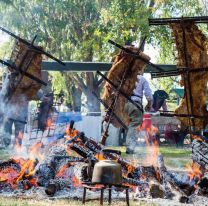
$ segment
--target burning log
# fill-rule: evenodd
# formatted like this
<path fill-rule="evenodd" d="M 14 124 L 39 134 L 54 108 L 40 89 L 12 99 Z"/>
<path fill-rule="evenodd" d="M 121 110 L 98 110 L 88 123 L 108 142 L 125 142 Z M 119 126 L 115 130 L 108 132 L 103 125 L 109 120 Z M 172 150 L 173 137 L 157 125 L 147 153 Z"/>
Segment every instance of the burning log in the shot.
<path fill-rule="evenodd" d="M 68 180 L 60 178 L 56 179 L 51 179 L 46 187 L 45 192 L 46 194 L 50 196 L 54 196 L 56 192 L 65 188 L 69 188 L 71 187 L 73 183 L 72 180 Z"/>
<path fill-rule="evenodd" d="M 14 159 L 10 159 L 6 161 L 1 161 L 0 164 L 0 170 L 7 169 L 5 168 L 11 167 L 19 172 L 20 172 L 21 168 L 17 161 Z"/>
<path fill-rule="evenodd" d="M 154 198 L 164 198 L 165 197 L 165 193 L 164 189 L 159 185 L 154 183 L 150 185 L 150 193 L 153 199 Z"/>
<path fill-rule="evenodd" d="M 147 182 L 143 181 L 142 181 L 135 179 L 124 177 L 123 178 L 123 184 L 134 186 L 135 186 L 149 187 L 149 184 Z"/>
<path fill-rule="evenodd" d="M 58 146 L 54 146 L 48 150 L 47 158 L 41 164 L 40 163 L 36 169 L 35 174 L 37 180 L 37 184 L 40 186 L 47 186 L 52 179 L 56 179 L 55 178 L 60 172 L 61 168 L 67 169 L 68 168 L 74 164 L 72 163 L 79 162 L 84 162 L 84 159 L 79 157 L 68 156 L 67 152 L 64 147 Z"/>
<path fill-rule="evenodd" d="M 196 189 L 196 186 L 199 181 L 199 179 L 198 174 L 195 173 L 190 175 L 186 173 L 182 174 L 178 174 L 170 172 L 167 170 L 164 164 L 163 156 L 159 154 L 158 159 L 158 166 L 161 179 L 163 185 L 165 189 L 166 195 L 167 197 L 171 197 L 172 195 L 172 193 L 170 187 L 169 188 L 168 183 L 175 188 L 184 196 L 189 196 L 193 194 Z"/>
<path fill-rule="evenodd" d="M 20 159 L 19 160 L 11 159 L 7 161 L 5 161 L 0 163 L 0 182 L 3 186 L 5 183 L 5 186 L 14 189 L 17 187 L 20 188 L 28 189 L 37 184 L 36 183 L 36 182 L 33 175 L 34 169 L 37 164 L 37 161 Z"/>
<path fill-rule="evenodd" d="M 77 133 L 79 134 L 66 142 L 66 143 L 69 147 L 80 155 L 88 159 L 91 163 L 90 167 L 93 167 L 95 163 L 99 161 L 100 157 L 102 159 L 113 160 L 120 164 L 121 164 L 122 169 L 123 183 L 125 183 L 129 185 L 147 185 L 148 183 L 143 179 L 148 179 L 148 177 L 153 177 L 157 179 L 156 171 L 155 170 L 153 166 L 147 167 L 140 166 L 136 167 L 134 166 L 124 159 L 120 157 L 121 156 L 117 154 L 112 151 L 105 151 L 105 149 L 103 145 L 99 143 L 98 143 L 94 140 L 86 137 L 83 133 Z M 87 175 L 83 172 L 84 176 L 83 179 L 91 179 L 91 174 Z M 87 170 L 86 167 L 85 170 Z"/>
<path fill-rule="evenodd" d="M 202 167 L 207 170 L 208 168 L 208 143 L 207 143 L 200 138 L 197 139 L 197 136 L 194 136 L 195 139 L 193 140 L 192 145 L 192 157 L 193 161 L 198 163 Z"/>
<path fill-rule="evenodd" d="M 158 161 L 156 165 L 146 167 L 142 166 L 134 166 L 123 158 L 121 158 L 119 154 L 114 152 L 110 150 L 106 150 L 102 144 L 98 143 L 94 140 L 86 137 L 84 134 L 77 131 L 77 135 L 68 140 L 66 143 L 69 147 L 71 149 L 75 151 L 86 159 L 91 162 L 90 167 L 85 166 L 82 171 L 82 176 L 85 182 L 90 182 L 91 180 L 89 169 L 92 171 L 93 165 L 101 159 L 113 160 L 121 164 L 122 170 L 123 184 L 131 186 L 137 186 L 144 191 L 148 189 L 155 190 L 155 186 L 152 187 L 149 181 L 153 178 L 159 183 L 161 183 L 161 187 L 164 192 L 164 196 L 167 198 L 172 198 L 173 194 L 171 186 L 181 193 L 182 197 L 187 197 L 189 200 L 197 191 L 197 185 L 203 174 L 198 174 L 194 168 L 193 164 L 189 173 L 180 174 L 168 171 L 164 163 L 163 156 L 158 154 Z"/>
<path fill-rule="evenodd" d="M 202 179 L 199 183 L 198 185 L 200 188 L 199 194 L 204 195 L 208 195 L 208 178 L 206 177 L 202 178 Z"/>

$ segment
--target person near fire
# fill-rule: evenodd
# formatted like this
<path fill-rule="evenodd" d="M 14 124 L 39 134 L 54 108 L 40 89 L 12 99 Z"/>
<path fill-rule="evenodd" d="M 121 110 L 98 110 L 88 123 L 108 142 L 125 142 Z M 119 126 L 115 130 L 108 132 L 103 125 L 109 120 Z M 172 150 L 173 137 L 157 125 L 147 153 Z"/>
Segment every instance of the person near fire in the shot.
<path fill-rule="evenodd" d="M 133 154 L 137 143 L 138 135 L 137 128 L 142 122 L 143 118 L 143 114 L 135 105 L 130 102 L 125 103 L 124 111 L 126 112 L 130 119 L 126 139 L 126 153 L 129 154 Z M 147 105 L 146 105 L 144 110 L 148 112 L 152 110 L 152 106 L 153 100 L 152 92 L 148 82 L 140 73 L 137 77 L 137 80 L 135 89 L 133 90 L 133 94 L 131 95 L 131 99 L 136 103 L 140 105 L 142 105 L 143 95 L 145 96 L 147 101 Z"/>
<path fill-rule="evenodd" d="M 22 144 L 23 137 L 25 126 L 26 122 L 27 124 L 28 110 L 28 105 L 29 101 L 27 99 L 24 95 L 19 95 L 19 96 L 12 100 L 11 100 L 9 104 L 7 105 L 9 109 L 6 111 L 8 111 L 5 117 L 4 124 L 4 139 L 3 137 L 5 147 L 7 147 L 11 144 L 12 130 L 14 124 L 14 134 L 15 138 L 14 145 L 16 145 L 21 146 Z"/>

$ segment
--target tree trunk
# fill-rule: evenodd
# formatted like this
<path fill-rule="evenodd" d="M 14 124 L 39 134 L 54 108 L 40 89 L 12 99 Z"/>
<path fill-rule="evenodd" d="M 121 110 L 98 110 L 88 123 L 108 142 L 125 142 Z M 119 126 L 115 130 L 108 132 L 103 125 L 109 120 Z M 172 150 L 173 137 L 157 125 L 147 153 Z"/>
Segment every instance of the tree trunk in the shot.
<path fill-rule="evenodd" d="M 73 111 L 77 112 L 81 112 L 81 102 L 82 104 L 81 99 L 82 91 L 78 88 L 77 88 L 74 86 L 72 86 L 72 91 L 71 89 L 72 95 L 73 106 L 72 104 Z"/>
<path fill-rule="evenodd" d="M 97 99 L 92 93 L 92 91 L 96 93 L 99 98 L 100 96 L 100 89 L 98 83 L 98 79 L 96 75 L 92 72 L 86 72 L 85 75 L 85 84 L 82 80 L 82 84 L 80 85 L 83 85 L 82 88 L 83 93 L 86 95 L 87 100 L 87 104 L 88 115 L 95 116 L 99 116 L 100 114 L 100 103 Z M 91 48 L 89 48 L 88 53 L 84 60 L 84 61 L 88 62 L 92 62 L 93 58 L 93 49 Z M 80 80 L 79 81 L 80 83 Z"/>
<path fill-rule="evenodd" d="M 87 99 L 87 103 L 88 115 L 93 116 L 99 116 L 101 111 L 100 108 L 100 103 L 97 99 L 92 93 L 90 89 L 87 89 L 86 93 L 87 95 L 86 94 Z M 94 91 L 99 97 L 100 95 L 100 89 L 98 88 L 94 88 L 93 92 Z"/>

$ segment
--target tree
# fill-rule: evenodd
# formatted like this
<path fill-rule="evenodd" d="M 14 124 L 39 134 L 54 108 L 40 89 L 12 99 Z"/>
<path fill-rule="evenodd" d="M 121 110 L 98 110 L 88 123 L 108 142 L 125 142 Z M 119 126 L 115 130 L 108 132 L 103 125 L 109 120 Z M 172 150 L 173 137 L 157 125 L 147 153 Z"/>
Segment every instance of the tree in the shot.
<path fill-rule="evenodd" d="M 23 0 L 0 0 L 0 16 L 4 25 L 13 31 L 18 33 L 28 39 L 32 39 L 34 34 L 38 34 L 37 43 L 41 43 L 43 47 L 54 55 L 63 60 L 80 61 L 111 61 L 111 57 L 119 50 L 108 44 L 108 39 L 112 39 L 121 44 L 128 42 L 139 42 L 146 34 L 148 37 L 147 42 L 152 44 L 160 49 L 160 57 L 161 63 L 168 62 L 174 58 L 170 51 L 173 51 L 170 41 L 170 32 L 167 27 L 162 27 L 148 28 L 148 17 L 167 17 L 185 14 L 187 15 L 200 14 L 203 10 L 201 5 L 198 0 L 181 1 L 161 0 L 163 1 L 153 0 L 113 0 L 109 1 L 105 0 L 58 0 L 54 1 L 48 0 L 33 0 L 29 1 Z M 88 107 L 89 112 L 100 112 L 100 104 L 91 93 L 92 89 L 99 97 L 102 87 L 100 78 L 96 73 L 90 72 L 83 72 L 81 73 L 70 73 L 64 74 L 66 90 L 70 90 L 72 87 L 67 85 L 66 80 L 71 84 L 75 84 L 77 88 L 81 88 L 87 99 Z M 66 92 L 71 95 L 71 90 Z"/>
<path fill-rule="evenodd" d="M 109 56 L 116 51 L 106 42 L 110 37 L 117 41 L 123 43 L 128 40 L 133 41 L 137 40 L 142 33 L 138 30 L 144 26 L 144 21 L 139 21 L 139 16 L 146 21 L 148 14 L 147 1 L 143 1 L 139 2 L 135 0 L 126 0 L 120 1 L 116 0 L 110 1 L 99 0 L 99 1 L 94 0 L 79 1 L 81 0 L 72 1 L 74 0 L 64 1 L 60 0 L 54 1 L 31 0 L 33 1 L 18 0 L 10 1 L 0 0 L 3 13 L 1 14 L 4 24 L 28 39 L 32 39 L 35 33 L 39 35 L 37 42 L 42 44 L 44 48 L 60 58 L 65 60 L 82 61 L 92 61 L 96 60 L 101 61 L 109 61 Z M 69 79 L 79 87 L 87 97 L 88 108 L 89 112 L 99 112 L 100 108 L 99 104 L 91 92 L 93 90 L 99 97 L 101 89 L 100 79 L 96 73 L 90 72 L 78 74 L 80 73 L 67 74 L 65 78 Z M 124 21 L 120 19 L 124 17 Z"/>
<path fill-rule="evenodd" d="M 207 10 L 205 4 L 200 0 L 178 0 L 174 1 L 170 0 L 163 0 L 158 2 L 155 8 L 158 12 L 153 12 L 153 18 L 164 18 L 194 16 L 202 16 L 207 14 Z M 171 30 L 168 25 L 166 26 L 151 26 L 150 31 L 151 35 L 148 42 L 152 44 L 157 49 L 159 54 L 157 58 L 157 62 L 163 64 L 177 64 L 177 52 L 175 49 L 171 32 Z M 171 89 L 173 89 L 177 85 L 179 86 L 180 76 L 176 77 L 172 77 L 162 78 L 156 79 L 152 82 L 155 88 L 159 89 L 163 89 L 169 93 Z M 207 32 L 207 28 L 205 28 L 203 32 Z M 202 28 L 203 30 L 203 25 Z"/>

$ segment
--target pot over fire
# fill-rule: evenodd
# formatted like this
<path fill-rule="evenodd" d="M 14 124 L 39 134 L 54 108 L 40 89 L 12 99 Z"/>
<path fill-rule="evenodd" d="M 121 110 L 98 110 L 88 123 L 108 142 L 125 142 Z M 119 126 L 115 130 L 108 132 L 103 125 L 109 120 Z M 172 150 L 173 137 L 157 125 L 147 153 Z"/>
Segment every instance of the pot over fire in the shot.
<path fill-rule="evenodd" d="M 113 161 L 109 160 L 102 160 L 95 164 L 92 177 L 92 183 L 101 184 L 117 185 L 121 185 L 122 183 L 122 176 L 121 165 Z"/>

